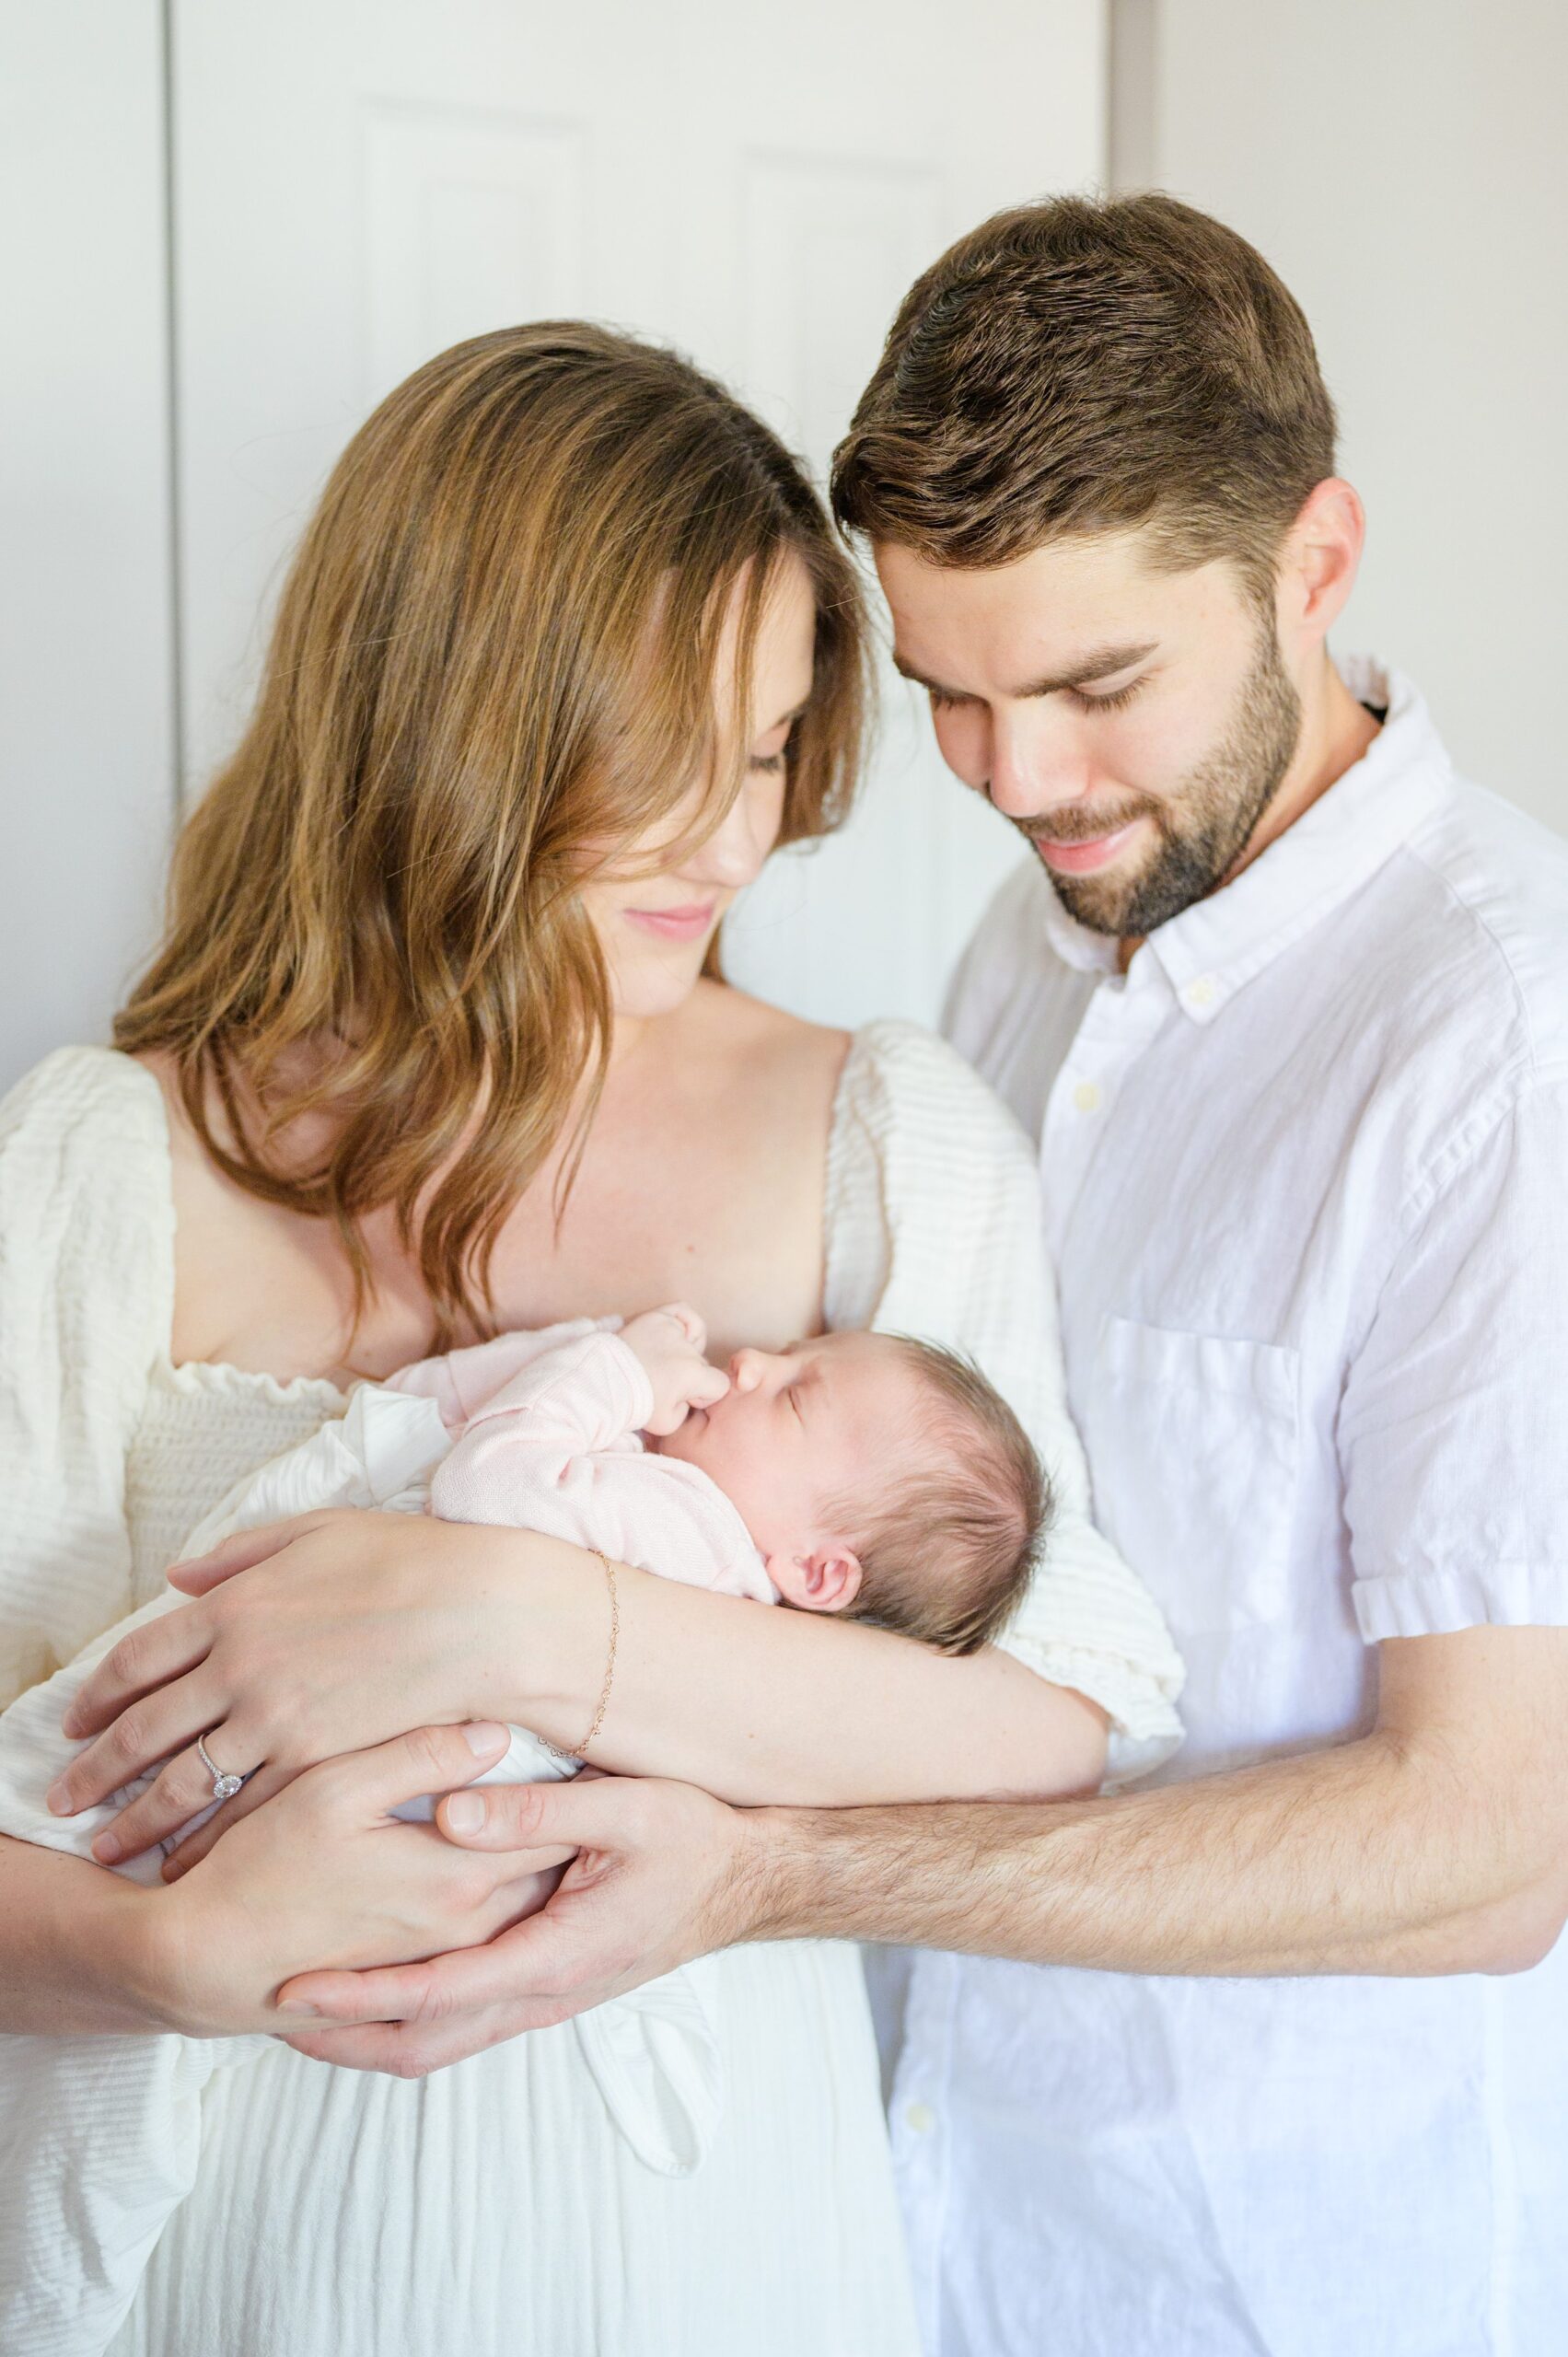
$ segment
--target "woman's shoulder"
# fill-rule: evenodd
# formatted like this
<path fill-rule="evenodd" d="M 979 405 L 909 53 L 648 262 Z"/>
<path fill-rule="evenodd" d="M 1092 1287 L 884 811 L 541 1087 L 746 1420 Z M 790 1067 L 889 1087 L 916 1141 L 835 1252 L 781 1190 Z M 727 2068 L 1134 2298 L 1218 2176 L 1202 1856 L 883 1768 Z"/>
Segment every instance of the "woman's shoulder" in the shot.
<path fill-rule="evenodd" d="M 880 1018 L 855 1030 L 850 1044 L 840 1089 L 840 1119 L 854 1119 L 878 1134 L 916 1136 L 958 1153 L 1028 1152 L 1028 1142 L 1015 1117 L 987 1083 L 949 1042 L 923 1027 L 900 1018 Z"/>
<path fill-rule="evenodd" d="M 140 1293 L 165 1263 L 172 1218 L 168 1132 L 162 1092 L 155 1076 L 135 1061 L 107 1048 L 73 1046 L 48 1054 L 0 1100 L 0 1246 L 15 1285 L 19 1270 L 31 1268 L 39 1277 L 71 1258 L 99 1283 L 112 1272 L 111 1292 Z"/>
<path fill-rule="evenodd" d="M 731 1052 L 760 1053 L 772 1056 L 842 1057 L 850 1037 L 844 1030 L 819 1024 L 727 982 L 718 983 L 703 979 L 688 1003 L 691 1027 Z"/>
<path fill-rule="evenodd" d="M 0 1144 L 28 1155 L 48 1156 L 56 1177 L 77 1168 L 88 1176 L 106 1171 L 123 1184 L 138 1166 L 167 1162 L 168 1132 L 162 1091 L 153 1074 L 137 1062 L 115 1050 L 93 1046 L 65 1046 L 43 1057 L 0 1101 Z"/>
<path fill-rule="evenodd" d="M 975 1356 L 1034 1430 L 1038 1364 L 1047 1330 L 1039 1172 L 1025 1134 L 1002 1101 L 947 1041 L 915 1024 L 884 1019 L 856 1031 L 841 1086 L 829 1166 L 826 1312 L 829 1325 L 872 1325 L 943 1340 Z"/>
<path fill-rule="evenodd" d="M 813 1022 L 730 985 L 700 984 L 683 1016 L 680 1051 L 693 1086 L 707 1090 L 720 1086 L 726 1095 L 749 1093 L 778 1103 L 802 1104 L 807 1097 L 825 1105 L 830 1098 L 853 1041 L 846 1031 Z"/>

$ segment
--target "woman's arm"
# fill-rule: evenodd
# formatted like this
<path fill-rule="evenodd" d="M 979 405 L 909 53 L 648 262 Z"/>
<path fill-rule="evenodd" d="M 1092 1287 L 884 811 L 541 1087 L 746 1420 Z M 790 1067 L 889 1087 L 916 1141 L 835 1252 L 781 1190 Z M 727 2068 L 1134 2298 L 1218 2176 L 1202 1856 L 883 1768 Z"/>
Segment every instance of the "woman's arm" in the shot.
<path fill-rule="evenodd" d="M 1096 1790 L 1105 1770 L 1106 1717 L 1095 1705 L 993 1649 L 958 1659 L 875 1627 L 747 1603 L 623 1569 L 617 1572 L 620 1628 L 609 1709 L 591 1752 L 595 1764 L 615 1771 L 692 1782 L 737 1805 L 834 1805 L 963 1797 L 1051 1797 Z M 607 1584 L 596 1561 L 562 1550 L 529 1573 L 531 1638 L 518 1656 L 528 1685 L 515 1716 L 566 1747 L 578 1740 L 591 1721 L 605 1673 L 610 1631 Z"/>
<path fill-rule="evenodd" d="M 210 1781 L 191 1747 L 204 1734 L 216 1759 L 253 1771 L 243 1792 L 180 1847 L 187 1865 L 204 1856 L 220 1834 L 316 1762 L 371 1746 L 409 1726 L 491 1717 L 530 1727 L 564 1748 L 581 1742 L 602 1689 L 610 1644 L 609 1593 L 598 1558 L 564 1542 L 533 1534 L 396 1515 L 331 1512 L 237 1536 L 175 1576 L 198 1600 L 144 1624 L 113 1648 L 78 1696 L 68 1731 L 95 1736 L 61 1780 L 69 1810 L 96 1803 L 163 1759 L 170 1763 L 117 1824 L 130 1855 L 185 1824 L 210 1797 Z M 1104 1721 L 1095 1706 L 995 1653 L 952 1660 L 885 1631 L 720 1596 L 621 1567 L 617 1577 L 621 1623 L 610 1708 L 591 1757 L 602 1768 L 696 1782 L 735 1802 L 810 1805 L 1015 1794 L 1045 1797 L 1094 1788 L 1104 1766 Z"/>
<path fill-rule="evenodd" d="M 0 2033 L 14 2035 L 99 2035 L 149 2033 L 175 2026 L 168 2006 L 174 1991 L 160 1969 L 157 1953 L 158 1910 L 166 1896 L 76 1859 L 0 1836 Z"/>

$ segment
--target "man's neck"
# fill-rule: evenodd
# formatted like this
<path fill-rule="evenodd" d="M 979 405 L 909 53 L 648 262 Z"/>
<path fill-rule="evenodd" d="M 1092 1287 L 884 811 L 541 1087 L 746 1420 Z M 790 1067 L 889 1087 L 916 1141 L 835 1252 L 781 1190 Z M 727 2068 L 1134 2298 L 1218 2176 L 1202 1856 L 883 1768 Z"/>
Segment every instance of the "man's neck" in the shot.
<path fill-rule="evenodd" d="M 1296 822 L 1343 774 L 1364 757 L 1382 725 L 1353 694 L 1324 649 L 1319 670 L 1310 687 L 1303 689 L 1303 723 L 1295 755 L 1240 855 L 1214 889 L 1223 889 Z M 1125 973 L 1142 940 L 1129 936 L 1119 944 L 1119 967 Z"/>
<path fill-rule="evenodd" d="M 1382 725 L 1354 696 L 1324 650 L 1314 693 L 1303 692 L 1303 725 L 1295 757 L 1263 812 L 1243 853 L 1222 883 L 1229 883 L 1295 823 L 1313 804 L 1364 757 Z"/>

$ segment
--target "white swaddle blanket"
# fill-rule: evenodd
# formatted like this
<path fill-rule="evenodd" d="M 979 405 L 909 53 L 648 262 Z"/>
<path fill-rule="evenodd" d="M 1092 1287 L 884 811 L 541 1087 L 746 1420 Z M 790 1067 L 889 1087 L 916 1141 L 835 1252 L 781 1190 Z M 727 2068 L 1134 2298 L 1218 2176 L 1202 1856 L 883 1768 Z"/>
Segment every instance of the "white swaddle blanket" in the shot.
<path fill-rule="evenodd" d="M 190 1536 L 185 1556 L 201 1554 L 231 1532 L 328 1506 L 426 1512 L 435 1476 L 450 1468 L 455 1518 L 516 1524 L 589 1545 L 642 1569 L 765 1602 L 776 1596 L 738 1511 L 697 1468 L 645 1451 L 635 1431 L 653 1411 L 647 1376 L 608 1319 L 517 1334 L 406 1370 L 389 1386 L 359 1386 L 345 1414 L 238 1484 Z M 266 2046 L 262 2038 L 200 2041 L 174 2038 L 29 2040 L 30 2102 L 55 2151 L 75 2147 L 93 2174 L 90 2233 L 76 2192 L 64 2182 L 1 2189 L 0 2253 L 47 2244 L 54 2270 L 75 2238 L 94 2295 L 80 2305 L 70 2357 L 96 2357 L 122 2317 L 164 2224 L 191 2180 L 200 2144 L 199 2089 L 211 2073 Z M 575 2018 L 575 2029 L 595 2082 L 621 2133 L 648 2167 L 670 2177 L 689 2177 L 705 2158 L 723 2106 L 722 2061 L 694 1972 L 684 1968 Z M 82 1856 L 120 1807 L 152 1782 L 156 1770 L 103 1803 L 64 1819 L 48 1811 L 45 1792 L 82 1746 L 62 1734 L 61 1715 L 97 1666 L 127 1631 L 191 1600 L 169 1587 L 0 1715 L 0 1832 Z M 514 1725 L 505 1755 L 472 1782 L 481 1785 L 558 1780 L 579 1772 L 533 1734 Z M 137 2146 L 98 2158 L 91 2133 L 110 2073 L 138 2077 Z M 115 1870 L 156 1884 L 163 1854 L 156 1849 Z M 435 1803 L 425 1796 L 398 1808 L 402 1817 L 430 1819 Z"/>

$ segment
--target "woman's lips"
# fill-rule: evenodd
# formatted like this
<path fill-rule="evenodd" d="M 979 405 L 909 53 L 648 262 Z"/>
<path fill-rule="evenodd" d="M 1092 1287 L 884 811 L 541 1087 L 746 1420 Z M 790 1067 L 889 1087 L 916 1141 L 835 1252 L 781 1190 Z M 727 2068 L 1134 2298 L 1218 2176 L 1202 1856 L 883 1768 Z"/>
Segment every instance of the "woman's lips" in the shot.
<path fill-rule="evenodd" d="M 1114 859 L 1131 838 L 1142 820 L 1135 819 L 1108 834 L 1086 841 L 1060 842 L 1037 835 L 1034 840 L 1040 857 L 1051 867 L 1064 873 L 1078 874 L 1097 870 Z"/>
<path fill-rule="evenodd" d="M 715 903 L 705 903 L 657 910 L 631 909 L 625 912 L 630 920 L 660 939 L 683 942 L 697 938 L 709 929 L 714 920 Z"/>

